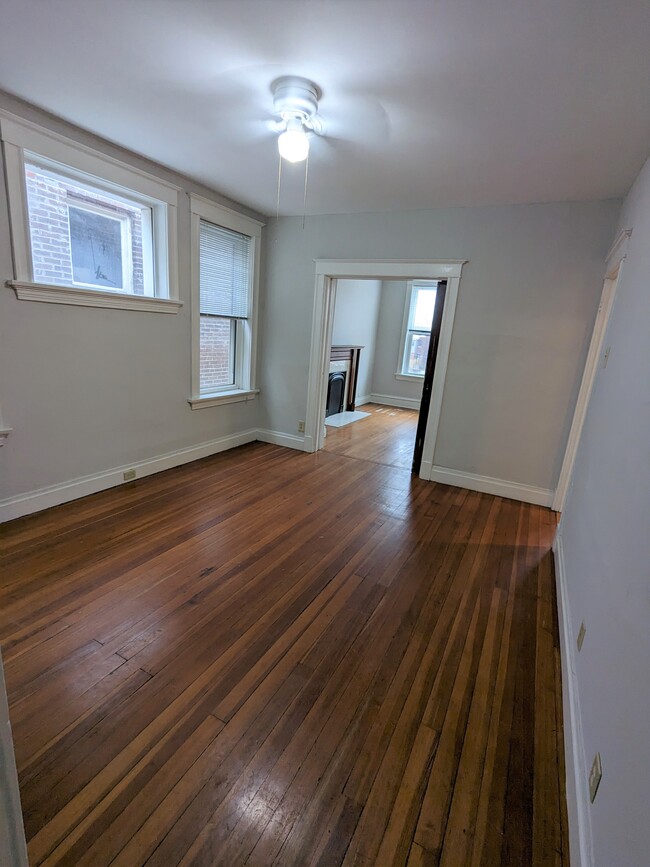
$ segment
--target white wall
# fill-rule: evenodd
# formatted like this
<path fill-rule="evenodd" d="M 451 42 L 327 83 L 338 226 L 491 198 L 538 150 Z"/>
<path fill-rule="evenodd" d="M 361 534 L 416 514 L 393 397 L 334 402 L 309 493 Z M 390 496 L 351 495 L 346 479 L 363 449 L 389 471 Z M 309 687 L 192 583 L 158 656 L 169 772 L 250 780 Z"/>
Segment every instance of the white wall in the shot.
<path fill-rule="evenodd" d="M 356 396 L 357 400 L 370 397 L 376 350 L 377 325 L 381 296 L 381 282 L 377 280 L 337 280 L 332 342 L 333 345 L 360 345 L 364 347 L 360 354 L 359 371 Z"/>
<path fill-rule="evenodd" d="M 188 191 L 196 192 L 233 207 L 232 203 L 180 176 L 92 136 L 5 95 L 0 95 L 0 107 L 68 136 L 180 186 L 178 218 L 180 297 L 185 304 L 178 315 L 66 306 L 17 300 L 13 291 L 3 285 L 13 277 L 4 181 L 0 179 L 0 401 L 4 425 L 14 428 L 5 446 L 0 449 L 1 499 L 17 495 L 212 440 L 257 426 L 257 400 L 193 412 L 187 402 L 190 395 L 190 269 L 189 246 L 190 215 Z"/>
<path fill-rule="evenodd" d="M 604 257 L 611 241 L 620 201 L 530 205 L 491 208 L 448 208 L 428 211 L 308 217 L 303 231 L 300 217 L 274 220 L 268 233 L 265 310 L 263 316 L 262 427 L 292 433 L 305 415 L 314 287 L 314 258 L 467 259 L 461 281 L 435 460 L 438 465 L 548 489 L 556 485 L 602 284 Z"/>
<path fill-rule="evenodd" d="M 403 347 L 401 342 L 402 326 L 408 286 L 407 281 L 382 281 L 381 304 L 377 332 L 377 349 L 373 374 L 373 383 L 372 392 L 377 395 L 385 396 L 419 403 L 422 391 L 422 381 L 417 382 L 397 379 L 395 375 L 399 368 Z"/>
<path fill-rule="evenodd" d="M 598 371 L 576 460 L 572 483 L 560 528 L 571 629 L 568 643 L 576 673 L 587 770 L 596 751 L 602 753 L 603 779 L 594 805 L 589 807 L 596 867 L 637 867 L 648 862 L 648 789 L 650 777 L 650 431 L 650 160 L 625 201 L 619 227 L 633 229 L 604 345 L 611 347 L 607 367 Z M 576 655 L 574 639 L 583 620 L 587 631 L 582 651 Z"/>

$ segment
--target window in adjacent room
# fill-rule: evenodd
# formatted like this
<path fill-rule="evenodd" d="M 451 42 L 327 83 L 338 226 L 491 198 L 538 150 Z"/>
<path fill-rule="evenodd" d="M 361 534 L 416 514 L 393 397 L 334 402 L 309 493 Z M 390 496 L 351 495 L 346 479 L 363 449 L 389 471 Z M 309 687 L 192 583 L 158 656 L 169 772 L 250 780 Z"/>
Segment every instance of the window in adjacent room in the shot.
<path fill-rule="evenodd" d="M 404 320 L 403 337 L 401 345 L 402 350 L 398 374 L 402 376 L 420 378 L 424 376 L 429 347 L 431 330 L 437 290 L 437 282 L 413 282 L 407 295 Z"/>
<path fill-rule="evenodd" d="M 193 396 L 190 402 L 194 408 L 254 397 L 254 364 L 257 272 L 259 252 L 260 224 L 194 196 L 192 200 L 192 225 L 194 265 L 193 270 L 193 325 L 194 331 Z"/>

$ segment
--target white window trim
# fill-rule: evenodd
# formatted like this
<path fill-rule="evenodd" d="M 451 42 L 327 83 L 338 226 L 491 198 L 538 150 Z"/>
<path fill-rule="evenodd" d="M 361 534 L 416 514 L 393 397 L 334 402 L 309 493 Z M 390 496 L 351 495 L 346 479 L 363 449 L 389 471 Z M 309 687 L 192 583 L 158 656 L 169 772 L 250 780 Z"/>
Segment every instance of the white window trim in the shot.
<path fill-rule="evenodd" d="M 423 375 L 411 374 L 404 374 L 399 372 L 395 374 L 395 379 L 398 380 L 416 382 L 423 383 Z"/>
<path fill-rule="evenodd" d="M 193 409 L 197 409 L 208 408 L 231 403 L 248 401 L 254 399 L 259 392 L 259 389 L 246 390 L 240 389 L 234 389 L 230 389 L 213 395 L 206 395 L 196 398 L 190 398 L 188 402 Z"/>
<path fill-rule="evenodd" d="M 167 313 L 177 313 L 183 305 L 180 300 L 128 294 L 120 291 L 103 291 L 84 288 L 16 281 L 8 281 L 7 285 L 14 289 L 17 299 L 24 300 L 87 307 L 95 307 Z"/>
<path fill-rule="evenodd" d="M 424 375 L 412 374 L 404 372 L 406 359 L 406 342 L 409 324 L 414 306 L 415 288 L 437 285 L 439 281 L 431 280 L 412 280 L 407 282 L 407 290 L 405 298 L 405 304 L 402 325 L 400 344 L 400 353 L 397 363 L 396 379 L 423 383 Z"/>
<path fill-rule="evenodd" d="M 0 137 L 3 141 L 9 204 L 9 214 L 14 262 L 14 279 L 6 284 L 15 290 L 18 299 L 71 305 L 154 311 L 177 312 L 182 305 L 179 298 L 177 239 L 177 213 L 179 188 L 85 146 L 8 113 L 0 111 Z M 154 297 L 82 288 L 74 285 L 57 286 L 35 282 L 33 278 L 25 177 L 25 153 L 29 160 L 45 162 L 83 180 L 97 187 L 98 179 L 102 189 L 122 195 L 136 194 L 154 211 L 154 247 L 159 251 L 153 266 L 159 294 Z"/>
<path fill-rule="evenodd" d="M 192 193 L 190 197 L 191 225 L 191 291 L 192 369 L 191 396 L 188 401 L 193 410 L 213 407 L 229 403 L 251 400 L 259 393 L 255 383 L 260 258 L 261 246 L 261 231 L 264 224 Z M 236 386 L 228 385 L 209 394 L 200 394 L 200 284 L 199 280 L 200 224 L 201 219 L 251 237 L 251 279 L 249 289 L 249 318 L 242 323 L 236 343 Z"/>

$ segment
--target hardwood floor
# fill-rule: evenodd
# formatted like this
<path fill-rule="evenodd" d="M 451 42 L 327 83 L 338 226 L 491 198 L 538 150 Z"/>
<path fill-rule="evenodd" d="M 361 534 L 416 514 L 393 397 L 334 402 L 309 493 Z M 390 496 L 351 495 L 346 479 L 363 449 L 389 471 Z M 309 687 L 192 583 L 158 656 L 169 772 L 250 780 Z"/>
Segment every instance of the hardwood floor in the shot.
<path fill-rule="evenodd" d="M 402 469 L 325 452 L 309 455 L 256 443 L 5 525 L 2 544 L 1 631 L 30 860 L 32 865 L 260 865 L 409 865 L 542 867 L 568 864 L 558 637 L 550 546 L 555 528 L 555 514 L 542 508 L 421 481 Z"/>
<path fill-rule="evenodd" d="M 418 418 L 418 412 L 414 410 L 384 406 L 376 404 L 365 404 L 358 409 L 370 413 L 369 417 L 340 428 L 327 427 L 324 449 L 333 453 L 406 469 L 411 469 Z"/>

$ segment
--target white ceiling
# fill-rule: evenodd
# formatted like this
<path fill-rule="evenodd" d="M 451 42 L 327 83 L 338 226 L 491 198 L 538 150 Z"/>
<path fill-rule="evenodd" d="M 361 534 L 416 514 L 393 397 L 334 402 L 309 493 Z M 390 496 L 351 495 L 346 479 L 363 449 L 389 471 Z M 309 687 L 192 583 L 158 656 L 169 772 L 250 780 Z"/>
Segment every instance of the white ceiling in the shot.
<path fill-rule="evenodd" d="M 328 136 L 311 142 L 307 207 L 308 214 L 419 209 L 441 206 L 596 199 L 624 195 L 650 151 L 650 0 L 19 0 L 0 0 L 0 87 L 92 131 L 192 177 L 264 213 L 276 211 L 277 148 L 268 126 L 272 101 L 268 85 L 281 74 L 298 74 L 313 79 L 322 89 L 321 111 Z M 283 168 L 281 213 L 302 213 L 304 165 Z"/>

